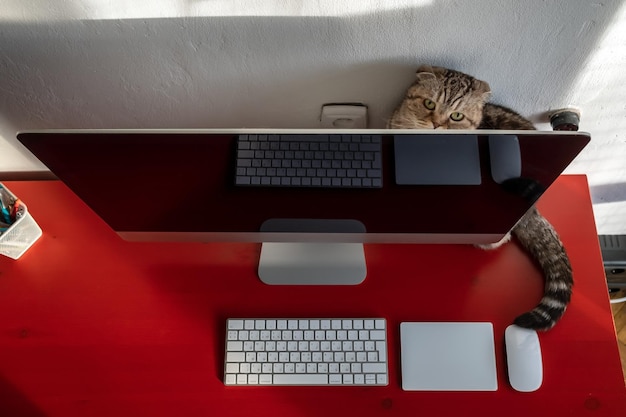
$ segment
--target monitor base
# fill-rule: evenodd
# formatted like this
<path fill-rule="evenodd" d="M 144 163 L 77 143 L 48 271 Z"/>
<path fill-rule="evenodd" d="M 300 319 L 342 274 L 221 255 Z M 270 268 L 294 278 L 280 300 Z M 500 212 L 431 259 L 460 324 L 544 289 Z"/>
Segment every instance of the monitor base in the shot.
<path fill-rule="evenodd" d="M 363 245 L 359 243 L 298 243 L 266 242 L 262 244 L 258 275 L 262 282 L 269 285 L 357 285 L 364 281 L 367 273 Z"/>

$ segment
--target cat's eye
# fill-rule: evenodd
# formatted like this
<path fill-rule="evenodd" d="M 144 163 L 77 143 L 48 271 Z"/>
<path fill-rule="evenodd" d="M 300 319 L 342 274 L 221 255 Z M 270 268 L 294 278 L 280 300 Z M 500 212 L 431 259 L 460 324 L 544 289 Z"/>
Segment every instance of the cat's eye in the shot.
<path fill-rule="evenodd" d="M 429 99 L 425 99 L 423 103 L 425 107 L 429 110 L 434 110 L 436 106 L 436 105 L 433 101 Z"/>
<path fill-rule="evenodd" d="M 450 114 L 450 118 L 454 121 L 459 121 L 463 120 L 464 116 L 462 113 L 458 112 L 454 112 Z"/>

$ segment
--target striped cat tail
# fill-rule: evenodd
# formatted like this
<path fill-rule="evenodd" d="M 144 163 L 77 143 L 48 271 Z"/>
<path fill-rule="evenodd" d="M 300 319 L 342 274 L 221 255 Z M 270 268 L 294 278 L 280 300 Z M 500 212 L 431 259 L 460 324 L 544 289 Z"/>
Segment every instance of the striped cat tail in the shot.
<path fill-rule="evenodd" d="M 552 226 L 534 207 L 524 217 L 512 231 L 513 235 L 538 265 L 542 272 L 545 280 L 544 294 L 538 305 L 532 310 L 517 317 L 514 322 L 517 326 L 538 330 L 550 330 L 563 315 L 571 299 L 573 283 L 572 268 L 567 254 L 558 235 Z"/>

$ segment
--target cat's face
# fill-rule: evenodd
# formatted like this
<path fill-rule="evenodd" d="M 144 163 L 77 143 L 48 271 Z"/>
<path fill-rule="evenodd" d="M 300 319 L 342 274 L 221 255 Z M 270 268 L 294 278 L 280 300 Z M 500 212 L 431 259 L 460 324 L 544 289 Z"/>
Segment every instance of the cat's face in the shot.
<path fill-rule="evenodd" d="M 477 129 L 481 121 L 483 108 L 490 95 L 490 88 L 488 84 L 463 73 L 438 67 L 423 66 L 418 69 L 416 81 L 408 90 L 400 106 L 396 109 L 388 123 L 388 128 L 403 129 Z"/>

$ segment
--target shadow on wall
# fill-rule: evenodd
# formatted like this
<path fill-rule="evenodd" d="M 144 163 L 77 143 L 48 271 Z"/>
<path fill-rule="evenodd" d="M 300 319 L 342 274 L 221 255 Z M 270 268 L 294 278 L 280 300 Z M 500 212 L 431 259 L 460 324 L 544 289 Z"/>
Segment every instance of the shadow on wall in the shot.
<path fill-rule="evenodd" d="M 590 187 L 591 194 L 594 204 L 610 203 L 626 201 L 626 183 L 616 183 L 614 184 L 606 184 L 598 185 Z"/>
<path fill-rule="evenodd" d="M 265 16 L 259 17 L 191 17 L 177 18 L 3 22 L 0 45 L 0 111 L 12 132 L 2 129 L 5 138 L 13 137 L 16 129 L 53 128 L 264 127 L 317 127 L 321 105 L 328 102 L 362 102 L 370 107 L 370 127 L 381 127 L 411 81 L 416 67 L 423 62 L 456 68 L 486 80 L 493 86 L 494 100 L 514 107 L 525 115 L 550 106 L 571 85 L 619 5 L 619 1 L 595 8 L 580 0 L 575 8 L 572 2 L 535 2 L 532 7 L 526 3 L 458 2 L 443 0 L 411 8 L 378 11 L 368 14 L 314 17 Z M 537 45 L 542 46 L 542 54 L 537 54 Z"/>

